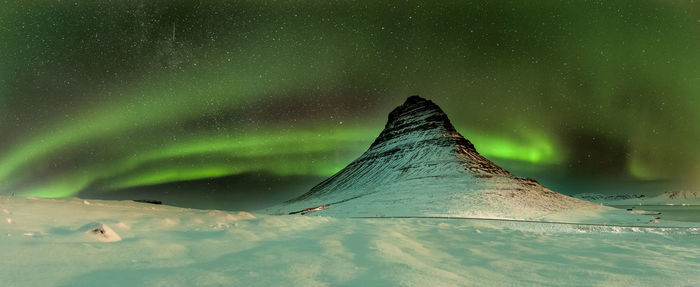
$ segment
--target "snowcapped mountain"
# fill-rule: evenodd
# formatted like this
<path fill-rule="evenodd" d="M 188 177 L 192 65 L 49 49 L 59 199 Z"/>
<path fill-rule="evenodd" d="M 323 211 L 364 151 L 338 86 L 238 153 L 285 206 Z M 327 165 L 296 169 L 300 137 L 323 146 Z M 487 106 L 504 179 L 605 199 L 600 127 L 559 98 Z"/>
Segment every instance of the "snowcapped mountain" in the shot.
<path fill-rule="evenodd" d="M 390 113 L 385 128 L 365 153 L 340 171 L 311 189 L 308 193 L 266 210 L 271 214 L 309 213 L 336 216 L 452 216 L 527 219 L 541 218 L 553 213 L 579 207 L 592 207 L 590 203 L 554 192 L 542 186 L 535 180 L 517 177 L 480 155 L 472 143 L 457 132 L 445 113 L 433 102 L 417 96 L 412 96 Z"/>

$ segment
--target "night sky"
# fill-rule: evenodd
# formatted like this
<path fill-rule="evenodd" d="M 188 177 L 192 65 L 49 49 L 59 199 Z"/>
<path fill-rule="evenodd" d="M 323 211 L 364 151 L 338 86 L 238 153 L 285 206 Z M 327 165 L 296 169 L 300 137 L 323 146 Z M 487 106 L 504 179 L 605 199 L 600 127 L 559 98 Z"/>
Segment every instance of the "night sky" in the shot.
<path fill-rule="evenodd" d="M 319 1 L 43 1 L 0 1 L 0 193 L 49 197 L 74 196 L 86 191 L 103 193 L 182 181 L 195 183 L 214 178 L 264 185 L 268 177 L 285 182 L 330 176 L 365 151 L 384 126 L 389 111 L 416 93 L 441 105 L 459 131 L 474 143 L 480 153 L 518 174 L 588 181 L 694 181 L 700 174 L 700 3 L 691 1 L 457 1 L 453 3 L 368 1 L 332 3 Z"/>

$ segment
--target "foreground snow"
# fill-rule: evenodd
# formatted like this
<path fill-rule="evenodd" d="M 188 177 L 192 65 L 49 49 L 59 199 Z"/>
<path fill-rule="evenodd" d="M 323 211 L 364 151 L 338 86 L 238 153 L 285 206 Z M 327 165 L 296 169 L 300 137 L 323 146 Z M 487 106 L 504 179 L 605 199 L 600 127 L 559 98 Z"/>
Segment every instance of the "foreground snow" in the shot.
<path fill-rule="evenodd" d="M 331 218 L 319 216 L 271 216 L 246 213 L 186 209 L 122 201 L 85 201 L 77 199 L 33 199 L 0 197 L 0 286 L 267 286 L 274 285 L 297 286 L 363 285 L 382 286 L 508 286 L 513 285 L 700 286 L 700 226 L 685 222 L 685 228 L 666 228 L 658 226 L 681 225 L 673 222 L 640 223 L 641 227 L 623 227 L 573 224 L 534 223 L 490 220 L 430 219 L 371 219 Z"/>

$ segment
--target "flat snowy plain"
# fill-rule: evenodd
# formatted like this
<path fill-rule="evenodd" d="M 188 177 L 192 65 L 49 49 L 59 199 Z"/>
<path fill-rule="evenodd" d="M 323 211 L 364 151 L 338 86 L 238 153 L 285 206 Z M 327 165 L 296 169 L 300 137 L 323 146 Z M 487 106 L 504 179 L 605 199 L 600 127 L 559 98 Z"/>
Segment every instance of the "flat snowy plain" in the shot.
<path fill-rule="evenodd" d="M 275 216 L 237 212 L 189 209 L 124 201 L 85 201 L 81 199 L 38 199 L 0 196 L 0 286 L 675 286 L 700 286 L 700 223 L 660 222 L 639 227 L 625 227 L 488 220 L 438 219 L 427 218 L 377 219 L 332 218 L 320 216 Z M 683 226 L 670 229 L 657 226 Z"/>

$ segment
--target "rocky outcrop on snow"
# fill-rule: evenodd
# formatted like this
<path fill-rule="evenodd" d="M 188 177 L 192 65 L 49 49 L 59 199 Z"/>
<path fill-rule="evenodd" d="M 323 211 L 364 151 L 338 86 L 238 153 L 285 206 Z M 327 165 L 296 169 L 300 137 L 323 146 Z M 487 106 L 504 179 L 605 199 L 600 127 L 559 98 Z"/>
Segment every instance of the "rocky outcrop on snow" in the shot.
<path fill-rule="evenodd" d="M 655 195 L 635 194 L 605 194 L 585 193 L 574 195 L 577 198 L 607 205 L 689 205 L 700 205 L 700 192 L 688 190 L 678 190 L 676 191 L 670 191 Z"/>
<path fill-rule="evenodd" d="M 412 96 L 390 113 L 385 128 L 365 153 L 342 170 L 311 189 L 308 193 L 267 210 L 272 214 L 307 213 L 341 216 L 469 216 L 507 218 L 540 218 L 555 212 L 576 207 L 591 206 L 590 203 L 554 192 L 542 186 L 535 180 L 515 176 L 479 154 L 474 145 L 457 131 L 441 108 L 431 101 L 417 96 Z"/>
<path fill-rule="evenodd" d="M 113 229 L 106 225 L 101 223 L 93 222 L 81 227 L 79 230 L 85 233 L 92 238 L 99 241 L 104 242 L 115 242 L 123 240 Z"/>
<path fill-rule="evenodd" d="M 700 197 L 700 192 L 696 191 L 669 191 L 671 192 L 666 192 L 665 191 L 664 196 L 672 200 L 688 200 L 697 201 Z"/>
<path fill-rule="evenodd" d="M 608 194 L 586 193 L 579 194 L 573 195 L 576 199 L 577 198 L 593 202 L 597 202 L 602 203 L 610 201 L 622 200 L 639 199 L 643 199 L 647 196 L 643 194 Z"/>

